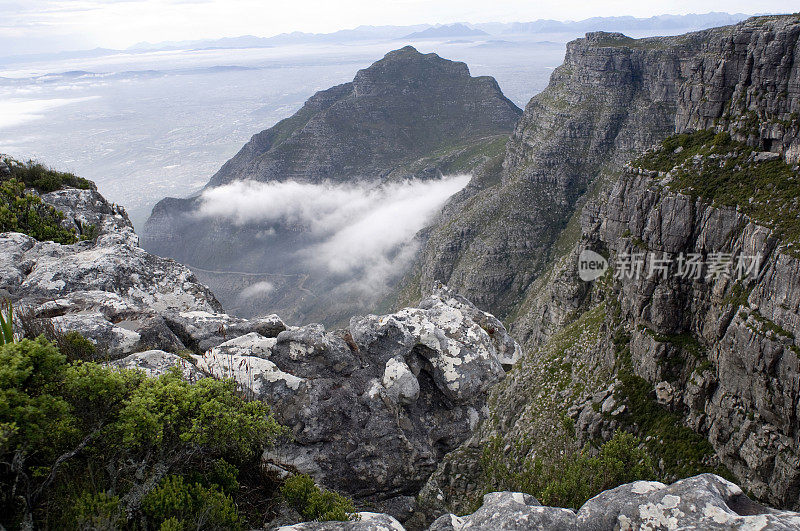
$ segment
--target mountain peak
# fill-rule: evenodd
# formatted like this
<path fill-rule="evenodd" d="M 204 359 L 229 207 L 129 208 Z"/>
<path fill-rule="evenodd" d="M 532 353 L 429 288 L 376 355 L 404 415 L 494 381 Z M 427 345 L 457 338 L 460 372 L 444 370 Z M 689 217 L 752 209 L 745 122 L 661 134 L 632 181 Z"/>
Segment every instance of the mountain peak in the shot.
<path fill-rule="evenodd" d="M 377 86 L 382 86 L 394 90 L 412 83 L 416 86 L 433 85 L 444 83 L 469 83 L 470 73 L 466 63 L 445 59 L 434 53 L 422 54 L 412 46 L 406 46 L 387 53 L 383 58 L 357 73 L 353 82 L 357 94 L 362 95 L 371 91 Z"/>

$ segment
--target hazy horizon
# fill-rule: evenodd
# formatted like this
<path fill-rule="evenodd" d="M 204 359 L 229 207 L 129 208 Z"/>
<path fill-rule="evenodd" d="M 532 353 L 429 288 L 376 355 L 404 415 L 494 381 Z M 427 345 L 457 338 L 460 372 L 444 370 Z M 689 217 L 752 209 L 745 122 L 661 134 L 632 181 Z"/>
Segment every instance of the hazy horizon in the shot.
<path fill-rule="evenodd" d="M 535 4 L 519 0 L 498 0 L 490 5 L 474 0 L 459 1 L 395 0 L 379 3 L 357 0 L 330 3 L 317 0 L 300 0 L 290 3 L 265 3 L 257 0 L 29 0 L 23 3 L 17 0 L 0 0 L 0 10 L 5 14 L 0 26 L 0 46 L 5 56 L 32 53 L 46 53 L 97 48 L 125 49 L 138 43 L 211 39 L 249 35 L 268 37 L 285 33 L 300 32 L 325 34 L 365 26 L 397 26 L 450 24 L 458 22 L 471 24 L 521 22 L 541 20 L 579 21 L 594 17 L 627 16 L 642 18 L 663 15 L 703 14 L 720 11 L 719 3 L 706 0 L 662 2 L 636 2 L 632 0 L 617 0 L 600 4 L 586 0 L 567 0 L 554 4 Z M 726 13 L 782 13 L 792 11 L 785 1 L 765 0 L 751 2 L 732 0 L 725 5 Z"/>

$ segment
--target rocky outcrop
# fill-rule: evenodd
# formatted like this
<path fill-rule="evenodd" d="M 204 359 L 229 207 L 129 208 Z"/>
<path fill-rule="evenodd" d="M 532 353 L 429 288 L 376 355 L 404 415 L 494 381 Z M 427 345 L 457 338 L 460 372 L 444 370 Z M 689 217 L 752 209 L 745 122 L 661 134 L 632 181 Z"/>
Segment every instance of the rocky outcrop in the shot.
<path fill-rule="evenodd" d="M 705 474 L 675 482 L 668 486 L 658 482 L 637 481 L 602 493 L 588 501 L 576 512 L 570 509 L 543 506 L 531 495 L 515 492 L 495 492 L 484 495 L 481 508 L 467 516 L 443 515 L 429 527 L 428 531 L 458 531 L 464 529 L 490 529 L 497 530 L 538 529 L 550 531 L 576 531 L 658 529 L 702 529 L 706 530 L 755 529 L 794 530 L 800 526 L 800 513 L 777 511 L 763 506 L 749 499 L 738 486 L 715 475 Z M 305 523 L 279 529 L 294 530 L 360 530 L 405 529 L 386 515 L 367 514 L 361 521 L 347 522 Z"/>
<path fill-rule="evenodd" d="M 293 430 L 294 440 L 268 451 L 265 457 L 314 476 L 322 484 L 360 498 L 370 497 L 380 499 L 415 494 L 441 457 L 466 439 L 480 420 L 486 416 L 485 399 L 491 386 L 504 377 L 502 363 L 510 361 L 505 355 L 507 347 L 518 348 L 499 322 L 487 330 L 470 316 L 483 313 L 442 286 L 415 308 L 407 308 L 391 315 L 354 317 L 345 332 L 327 332 L 317 324 L 280 333 L 267 359 L 279 370 L 300 379 L 293 390 L 262 388 L 259 396 L 276 405 L 279 419 Z M 259 369 L 252 373 L 258 379 Z"/>
<path fill-rule="evenodd" d="M 123 368 L 140 368 L 153 377 L 177 366 L 188 379 L 209 377 L 233 379 L 245 396 L 270 403 L 278 420 L 291 429 L 292 436 L 264 452 L 266 465 L 311 475 L 322 485 L 354 496 L 362 505 L 369 503 L 406 520 L 414 510 L 413 497 L 445 454 L 463 442 L 486 415 L 486 398 L 491 387 L 506 376 L 503 367 L 514 363 L 521 349 L 509 336 L 501 323 L 442 285 L 415 308 L 407 308 L 393 314 L 353 317 L 348 329 L 330 332 L 316 324 L 287 329 L 271 339 L 253 331 L 212 347 L 202 355 L 180 356 L 155 350 L 130 355 L 112 363 Z"/>
<path fill-rule="evenodd" d="M 328 331 L 320 324 L 288 328 L 275 314 L 247 321 L 222 313 L 216 299 L 183 265 L 143 252 L 124 212 L 106 201 L 93 190 L 64 189 L 42 198 L 64 209 L 64 224 L 96 225 L 97 238 L 68 245 L 37 241 L 20 233 L 0 233 L 0 285 L 12 300 L 23 331 L 80 332 L 98 347 L 97 357 L 113 367 L 141 370 L 153 378 L 175 369 L 191 382 L 206 377 L 232 379 L 245 397 L 270 403 L 278 420 L 291 429 L 292 436 L 266 451 L 264 461 L 269 466 L 313 475 L 318 482 L 406 519 L 414 509 L 413 497 L 444 455 L 464 441 L 487 412 L 485 404 L 489 390 L 521 356 L 521 350 L 500 321 L 440 284 L 418 305 L 391 314 L 353 317 L 347 329 Z"/>
<path fill-rule="evenodd" d="M 33 326 L 43 326 L 42 321 L 49 321 L 58 329 L 78 331 L 99 346 L 99 356 L 117 358 L 136 352 L 159 349 L 175 352 L 186 350 L 202 351 L 225 341 L 230 336 L 254 332 L 274 336 L 286 328 L 276 315 L 248 321 L 223 314 L 221 305 L 207 287 L 199 283 L 187 268 L 171 260 L 151 255 L 138 246 L 138 238 L 123 209 L 109 203 L 96 191 L 67 188 L 42 195 L 42 200 L 64 212 L 64 225 L 80 229 L 92 224 L 96 229 L 96 238 L 68 245 L 37 241 L 20 233 L 0 233 L 0 287 Z"/>

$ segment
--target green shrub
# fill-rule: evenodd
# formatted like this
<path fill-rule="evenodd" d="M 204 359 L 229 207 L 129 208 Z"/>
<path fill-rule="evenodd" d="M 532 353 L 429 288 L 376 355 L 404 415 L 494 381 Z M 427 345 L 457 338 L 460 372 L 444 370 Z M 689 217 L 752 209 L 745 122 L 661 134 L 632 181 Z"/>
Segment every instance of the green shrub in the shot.
<path fill-rule="evenodd" d="M 157 378 L 147 378 L 141 371 L 110 369 L 91 362 L 71 361 L 53 345 L 42 337 L 0 347 L 0 527 L 17 528 L 26 518 L 37 527 L 73 528 L 84 522 L 113 520 L 113 500 L 117 500 L 129 523 L 149 517 L 149 528 L 163 525 L 155 520 L 163 515 L 165 529 L 180 523 L 191 508 L 203 505 L 203 511 L 186 516 L 190 522 L 224 522 L 217 527 L 230 527 L 239 521 L 232 501 L 238 492 L 237 471 L 257 469 L 261 451 L 285 430 L 274 421 L 268 406 L 260 402 L 245 402 L 238 396 L 234 382 L 204 379 L 193 385 L 183 380 L 178 369 Z M 185 490 L 191 501 L 186 510 L 178 515 L 178 506 L 166 503 Z"/>
<path fill-rule="evenodd" d="M 98 225 L 81 223 L 81 231 L 80 239 L 83 241 L 92 241 L 96 240 L 99 235 L 99 228 L 96 226 Z"/>
<path fill-rule="evenodd" d="M 614 339 L 616 354 L 619 366 L 617 376 L 621 384 L 615 391 L 616 398 L 627 406 L 627 410 L 615 419 L 635 430 L 638 434 L 646 439 L 645 445 L 648 451 L 659 464 L 659 480 L 669 483 L 678 479 L 708 472 L 717 474 L 732 480 L 733 476 L 724 466 L 713 464 L 714 450 L 706 438 L 684 425 L 681 417 L 662 406 L 652 397 L 653 387 L 647 380 L 635 374 L 632 366 L 629 347 L 630 335 L 620 332 Z M 687 345 L 695 344 L 696 340 L 683 343 Z"/>
<path fill-rule="evenodd" d="M 338 493 L 318 488 L 309 475 L 296 475 L 287 479 L 282 486 L 280 492 L 289 505 L 302 515 L 305 520 L 328 521 L 345 521 L 357 519 L 357 515 L 352 501 Z"/>
<path fill-rule="evenodd" d="M 584 451 L 547 463 L 540 459 L 521 458 L 517 459 L 502 454 L 503 443 L 498 438 L 484 449 L 481 461 L 485 476 L 486 491 L 509 490 L 532 494 L 544 505 L 579 508 L 589 499 L 603 491 L 632 481 L 655 479 L 656 473 L 649 454 L 640 447 L 642 441 L 628 433 L 617 431 L 611 439 L 601 446 L 596 456 Z"/>
<path fill-rule="evenodd" d="M 0 232 L 18 232 L 26 234 L 40 241 L 52 241 L 63 244 L 71 244 L 78 240 L 73 230 L 66 229 L 60 225 L 64 217 L 62 213 L 53 207 L 42 202 L 41 198 L 33 194 L 25 193 L 25 185 L 15 179 L 0 182 Z"/>
<path fill-rule="evenodd" d="M 102 492 L 96 494 L 85 491 L 75 502 L 73 510 L 73 519 L 77 527 L 81 529 L 102 530 L 112 530 L 124 527 L 126 518 L 118 497 Z"/>
<path fill-rule="evenodd" d="M 82 189 L 91 189 L 95 186 L 89 180 L 76 176 L 72 173 L 56 171 L 40 163 L 29 161 L 24 163 L 8 158 L 3 158 L 11 172 L 11 178 L 24 183 L 25 187 L 33 188 L 42 193 L 47 193 L 67 187 Z"/>
<path fill-rule="evenodd" d="M 77 331 L 69 331 L 56 338 L 56 342 L 60 351 L 66 356 L 68 360 L 84 360 L 88 361 L 96 359 L 97 355 L 97 349 L 94 343 L 86 338 Z"/>
<path fill-rule="evenodd" d="M 143 499 L 142 510 L 151 527 L 188 530 L 195 529 L 241 529 L 242 525 L 233 500 L 214 486 L 206 487 L 198 483 L 187 483 L 181 476 L 173 475 L 163 479 L 157 488 L 152 491 Z"/>

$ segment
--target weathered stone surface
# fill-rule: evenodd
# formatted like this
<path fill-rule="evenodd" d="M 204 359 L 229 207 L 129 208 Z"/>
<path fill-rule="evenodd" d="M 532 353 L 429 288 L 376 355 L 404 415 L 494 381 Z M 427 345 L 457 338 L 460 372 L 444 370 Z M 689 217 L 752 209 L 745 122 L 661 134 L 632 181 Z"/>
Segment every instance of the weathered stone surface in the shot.
<path fill-rule="evenodd" d="M 250 320 L 234 317 L 220 311 L 216 312 L 201 310 L 191 310 L 187 311 L 171 312 L 164 317 L 168 320 L 170 326 L 181 339 L 187 347 L 198 352 L 204 352 L 211 348 L 222 344 L 231 339 L 252 333 L 257 333 L 262 336 L 270 338 L 274 337 L 287 328 L 277 314 Z"/>
<path fill-rule="evenodd" d="M 42 199 L 65 213 L 63 224 L 80 232 L 87 224 L 97 227 L 97 239 L 66 245 L 37 241 L 21 233 L 0 233 L 0 287 L 20 310 L 27 310 L 35 319 L 48 319 L 62 331 L 76 330 L 99 346 L 100 356 L 121 357 L 128 354 L 153 349 L 176 351 L 190 349 L 200 352 L 238 336 L 254 332 L 273 337 L 287 327 L 274 315 L 248 321 L 228 316 L 209 289 L 198 282 L 187 268 L 173 261 L 152 255 L 138 247 L 138 239 L 123 209 L 109 203 L 93 189 L 82 190 L 68 188 L 42 195 Z"/>
<path fill-rule="evenodd" d="M 606 491 L 588 501 L 576 512 L 569 509 L 543 506 L 531 495 L 515 492 L 496 492 L 484 495 L 482 507 L 471 514 L 461 517 L 446 513 L 432 523 L 427 531 L 494 530 L 591 531 L 618 530 L 622 531 L 674 529 L 697 530 L 765 529 L 787 531 L 800 528 L 800 513 L 779 511 L 765 507 L 749 499 L 738 486 L 712 474 L 704 474 L 676 482 L 669 486 L 656 482 L 638 481 Z M 341 523 L 328 522 L 299 524 L 287 529 L 315 529 L 320 530 L 357 529 Z"/>
<path fill-rule="evenodd" d="M 385 514 L 366 512 L 360 512 L 358 515 L 358 520 L 347 522 L 308 522 L 276 528 L 279 530 L 286 531 L 404 531 L 405 528 L 394 518 Z"/>
<path fill-rule="evenodd" d="M 704 474 L 679 481 L 669 486 L 656 482 L 635 482 L 602 493 L 584 504 L 578 512 L 575 529 L 591 531 L 609 529 L 631 530 L 638 529 L 762 529 L 791 530 L 800 528 L 800 513 L 779 511 L 765 507 L 749 499 L 738 486 L 712 474 Z"/>
<path fill-rule="evenodd" d="M 271 361 L 255 356 L 221 353 L 215 348 L 202 356 L 197 356 L 197 367 L 202 371 L 216 378 L 222 379 L 231 378 L 252 398 L 265 400 L 272 404 L 276 404 L 287 395 L 296 393 L 304 383 L 304 379 L 282 371 Z"/>
<path fill-rule="evenodd" d="M 361 498 L 374 497 L 379 500 L 415 492 L 433 470 L 438 459 L 466 438 L 485 414 L 485 400 L 490 386 L 505 377 L 498 352 L 515 352 L 516 346 L 501 325 L 490 333 L 470 318 L 477 311 L 467 301 L 458 298 L 446 287 L 440 286 L 416 308 L 407 308 L 390 315 L 353 317 L 349 330 L 341 333 L 327 333 L 321 325 L 309 325 L 280 333 L 268 359 L 281 370 L 305 379 L 305 383 L 291 399 L 280 397 L 286 405 L 275 408 L 279 418 L 293 430 L 294 440 L 267 452 L 264 459 L 284 462 L 312 475 L 322 484 Z"/>
<path fill-rule="evenodd" d="M 250 333 L 240 336 L 225 342 L 212 348 L 211 352 L 217 356 L 224 355 L 253 356 L 267 359 L 271 354 L 273 349 L 277 343 L 277 339 L 273 337 L 265 337 L 255 331 Z"/>
<path fill-rule="evenodd" d="M 416 377 L 405 362 L 402 356 L 398 356 L 387 361 L 381 383 L 386 390 L 387 396 L 393 401 L 403 405 L 408 405 L 414 402 L 419 397 L 420 389 L 419 383 Z"/>
<path fill-rule="evenodd" d="M 136 369 L 141 370 L 151 377 L 159 376 L 165 373 L 172 368 L 176 367 L 180 369 L 184 378 L 190 381 L 195 381 L 204 376 L 193 364 L 177 355 L 159 350 L 150 350 L 129 355 L 118 360 L 112 361 L 109 365 L 127 369 Z"/>
<path fill-rule="evenodd" d="M 458 402 L 485 391 L 503 375 L 502 363 L 514 360 L 520 351 L 518 346 L 507 334 L 502 324 L 493 317 L 490 326 L 485 313 L 478 310 L 465 299 L 458 297 L 448 288 L 439 286 L 431 296 L 421 301 L 418 308 L 408 308 L 389 316 L 369 316 L 352 318 L 350 329 L 354 340 L 361 348 L 378 353 L 382 360 L 393 358 L 396 352 L 415 348 L 418 355 L 430 364 L 436 384 L 451 400 Z M 493 376 L 487 380 L 487 373 Z"/>

